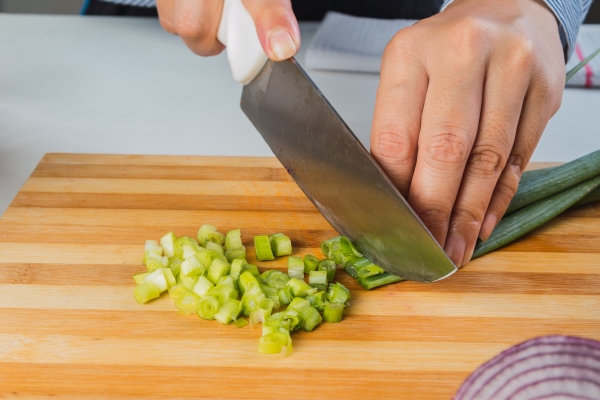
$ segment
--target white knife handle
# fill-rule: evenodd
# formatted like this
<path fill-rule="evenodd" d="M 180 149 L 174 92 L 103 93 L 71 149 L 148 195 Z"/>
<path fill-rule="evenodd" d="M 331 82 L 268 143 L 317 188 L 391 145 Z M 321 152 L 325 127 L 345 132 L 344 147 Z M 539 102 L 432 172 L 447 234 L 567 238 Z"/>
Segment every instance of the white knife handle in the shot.
<path fill-rule="evenodd" d="M 227 47 L 227 56 L 233 77 L 235 81 L 245 84 L 251 81 L 260 71 L 267 60 L 267 57 L 263 50 L 258 37 L 254 22 L 248 12 L 243 5 L 241 0 L 224 0 L 223 10 L 217 34 L 217 39 Z"/>

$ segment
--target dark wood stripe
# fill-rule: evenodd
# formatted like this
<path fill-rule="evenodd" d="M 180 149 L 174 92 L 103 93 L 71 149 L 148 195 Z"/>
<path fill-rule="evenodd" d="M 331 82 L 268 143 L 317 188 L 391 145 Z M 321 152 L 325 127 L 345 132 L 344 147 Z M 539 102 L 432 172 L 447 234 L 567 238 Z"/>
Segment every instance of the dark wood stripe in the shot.
<path fill-rule="evenodd" d="M 579 235 L 575 232 L 570 234 L 556 235 L 540 233 L 535 231 L 522 237 L 516 241 L 502 248 L 502 251 L 513 252 L 546 252 L 550 253 L 554 252 L 563 253 L 575 252 L 580 253 L 598 253 L 600 250 L 600 235 Z"/>
<path fill-rule="evenodd" d="M 315 207 L 306 197 L 297 197 L 273 196 L 265 197 L 257 195 L 242 196 L 196 195 L 169 195 L 135 194 L 80 193 L 27 192 L 20 192 L 11 203 L 11 207 L 77 208 L 128 209 L 177 210 L 233 210 L 260 211 L 290 209 L 301 211 L 315 211 Z"/>
<path fill-rule="evenodd" d="M 282 168 L 221 166 L 163 166 L 141 165 L 125 165 L 117 166 L 113 165 L 79 164 L 75 166 L 71 164 L 52 164 L 44 163 L 39 165 L 30 176 L 37 177 L 70 178 L 135 179 L 166 179 L 189 180 L 221 180 L 225 179 L 233 181 L 293 181 L 286 170 Z"/>

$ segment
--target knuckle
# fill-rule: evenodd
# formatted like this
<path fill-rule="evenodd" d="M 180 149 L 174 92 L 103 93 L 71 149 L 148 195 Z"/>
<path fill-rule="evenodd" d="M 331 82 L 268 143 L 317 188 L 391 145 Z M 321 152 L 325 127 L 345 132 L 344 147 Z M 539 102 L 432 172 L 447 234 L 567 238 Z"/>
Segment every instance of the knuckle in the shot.
<path fill-rule="evenodd" d="M 486 210 L 485 207 L 480 207 L 478 208 L 461 208 L 455 212 L 454 220 L 458 222 L 463 225 L 465 224 L 476 223 L 477 226 L 484 220 Z"/>
<path fill-rule="evenodd" d="M 167 20 L 167 18 L 161 17 L 160 19 L 159 17 L 159 22 L 162 28 L 169 33 L 174 34 L 176 34 L 176 30 L 173 24 L 170 20 Z"/>
<path fill-rule="evenodd" d="M 376 131 L 372 137 L 371 146 L 371 152 L 376 159 L 386 165 L 393 165 L 404 164 L 410 161 L 414 158 L 416 151 L 416 145 L 412 139 L 414 135 L 410 130 L 394 125 L 384 125 Z"/>
<path fill-rule="evenodd" d="M 204 21 L 193 18 L 192 19 L 193 13 L 177 13 L 174 19 L 174 24 L 176 32 L 182 39 L 197 41 L 203 41 L 210 36 L 210 32 L 209 25 Z"/>
<path fill-rule="evenodd" d="M 421 218 L 425 222 L 427 226 L 443 226 L 449 221 L 451 214 L 451 210 L 447 208 L 439 206 L 434 206 L 432 207 L 426 208 L 420 211 L 419 214 Z"/>
<path fill-rule="evenodd" d="M 506 163 L 506 155 L 500 148 L 492 146 L 487 146 L 483 147 L 474 148 L 470 156 L 469 167 L 473 172 L 485 175 L 500 175 Z"/>
<path fill-rule="evenodd" d="M 473 54 L 474 51 L 479 51 L 485 46 L 488 35 L 488 28 L 485 23 L 478 18 L 471 16 L 466 16 L 459 19 L 455 24 L 452 37 L 454 38 L 454 47 L 461 51 L 461 53 L 468 54 Z"/>
<path fill-rule="evenodd" d="M 517 73 L 523 73 L 532 70 L 535 65 L 535 56 L 533 43 L 528 38 L 516 38 L 511 48 L 511 52 L 508 61 L 511 70 Z"/>
<path fill-rule="evenodd" d="M 467 131 L 461 128 L 443 128 L 429 137 L 425 146 L 425 154 L 429 160 L 445 164 L 462 165 L 467 161 L 471 143 Z"/>

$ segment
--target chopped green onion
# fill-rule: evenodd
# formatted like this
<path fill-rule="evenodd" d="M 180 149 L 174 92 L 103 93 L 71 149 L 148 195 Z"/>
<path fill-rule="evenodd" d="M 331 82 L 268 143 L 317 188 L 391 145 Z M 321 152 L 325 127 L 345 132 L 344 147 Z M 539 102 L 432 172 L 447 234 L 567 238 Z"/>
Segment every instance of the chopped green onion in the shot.
<path fill-rule="evenodd" d="M 246 257 L 246 250 L 244 246 L 240 247 L 242 248 L 236 249 L 228 249 L 225 251 L 225 255 L 226 259 L 230 262 L 234 260 L 235 259 L 245 259 Z"/>
<path fill-rule="evenodd" d="M 279 308 L 281 305 L 279 296 L 278 291 L 278 289 L 271 287 L 267 285 L 264 285 L 259 282 L 259 286 L 261 290 L 265 295 L 268 298 L 272 300 L 274 304 L 274 308 Z"/>
<path fill-rule="evenodd" d="M 235 324 L 237 328 L 242 328 L 250 323 L 245 319 L 243 318 L 237 318 L 234 323 Z"/>
<path fill-rule="evenodd" d="M 273 270 L 267 270 L 261 273 L 259 278 L 259 282 L 265 285 L 266 285 L 266 280 L 268 276 L 269 275 L 273 272 L 275 271 Z"/>
<path fill-rule="evenodd" d="M 301 324 L 301 328 L 307 332 L 311 331 L 318 325 L 322 322 L 322 317 L 316 309 L 312 307 L 308 307 L 307 309 L 303 309 L 300 313 L 303 319 Z"/>
<path fill-rule="evenodd" d="M 358 275 L 354 267 L 354 262 L 357 260 L 350 260 L 348 261 L 347 261 L 344 267 L 345 270 L 348 274 L 349 275 L 355 279 L 359 278 L 358 277 Z"/>
<path fill-rule="evenodd" d="M 281 305 L 289 304 L 293 298 L 293 295 L 290 287 L 288 286 L 278 290 L 278 294 L 280 302 L 280 306 Z"/>
<path fill-rule="evenodd" d="M 295 297 L 290 303 L 286 309 L 287 310 L 293 310 L 298 312 L 299 313 L 303 312 L 302 311 L 312 307 L 309 301 L 306 299 L 299 297 Z"/>
<path fill-rule="evenodd" d="M 184 260 L 193 257 L 197 256 L 200 252 L 201 250 L 205 250 L 201 247 L 196 245 L 185 244 L 182 248 L 183 248 L 183 255 L 182 257 Z"/>
<path fill-rule="evenodd" d="M 189 290 L 186 286 L 181 283 L 180 283 L 173 286 L 169 287 L 168 291 L 170 296 L 173 300 L 176 300 L 181 294 L 189 291 Z"/>
<path fill-rule="evenodd" d="M 136 284 L 140 284 L 144 282 L 145 277 L 149 275 L 151 273 L 149 272 L 144 272 L 146 273 L 141 273 L 137 274 L 132 277 Z"/>
<path fill-rule="evenodd" d="M 182 284 L 190 290 L 192 290 L 198 280 L 198 277 L 183 277 L 179 276 L 178 278 L 179 278 Z"/>
<path fill-rule="evenodd" d="M 252 264 L 245 264 L 243 268 L 242 267 L 242 272 L 248 271 L 254 276 L 257 278 L 260 276 L 260 273 L 257 266 Z"/>
<path fill-rule="evenodd" d="M 148 272 L 152 272 L 163 267 L 167 267 L 169 262 L 168 257 L 164 256 L 161 256 L 156 253 L 151 251 L 147 251 L 144 255 L 143 264 L 146 265 Z"/>
<path fill-rule="evenodd" d="M 324 305 L 327 301 L 327 299 L 325 291 L 319 291 L 319 292 L 312 294 L 308 295 L 306 298 L 310 303 L 312 307 L 313 307 L 319 311 L 323 311 L 324 307 Z"/>
<path fill-rule="evenodd" d="M 167 282 L 167 286 L 168 288 L 175 285 L 176 283 L 176 279 L 171 269 L 167 268 L 162 268 L 162 271 L 164 275 Z"/>
<path fill-rule="evenodd" d="M 399 282 L 405 280 L 404 278 L 385 272 L 385 273 L 364 278 L 356 279 L 360 286 L 367 290 L 370 290 L 377 287 L 393 283 Z"/>
<path fill-rule="evenodd" d="M 284 349 L 288 346 L 289 336 L 284 333 L 280 332 L 273 332 L 259 338 L 259 353 L 264 354 L 279 354 Z"/>
<path fill-rule="evenodd" d="M 204 245 L 207 250 L 216 252 L 219 256 L 224 256 L 224 250 L 223 246 L 217 243 L 212 242 L 208 242 Z"/>
<path fill-rule="evenodd" d="M 230 269 L 230 264 L 220 259 L 214 259 L 211 263 L 207 272 L 207 278 L 212 282 L 216 284 L 221 277 L 227 275 Z"/>
<path fill-rule="evenodd" d="M 207 295 L 215 297 L 219 299 L 220 303 L 225 303 L 229 299 L 237 299 L 239 294 L 237 290 L 233 286 L 229 285 L 217 285 L 209 290 Z"/>
<path fill-rule="evenodd" d="M 266 278 L 266 284 L 271 287 L 278 289 L 281 289 L 285 287 L 290 278 L 287 274 L 277 270 L 272 270 L 270 274 Z"/>
<path fill-rule="evenodd" d="M 180 269 L 180 275 L 183 277 L 193 277 L 201 275 L 205 273 L 205 268 L 203 264 L 194 256 L 185 259 L 181 264 Z"/>
<path fill-rule="evenodd" d="M 291 278 L 304 279 L 304 263 L 301 257 L 294 257 L 290 256 L 287 263 L 288 269 L 288 276 Z"/>
<path fill-rule="evenodd" d="M 327 271 L 311 271 L 309 275 L 309 284 L 311 287 L 316 288 L 320 291 L 323 291 L 327 289 L 328 281 L 328 275 Z"/>
<path fill-rule="evenodd" d="M 183 293 L 179 296 L 175 302 L 175 306 L 184 314 L 192 314 L 197 313 L 198 309 L 199 301 L 199 297 L 195 294 L 189 291 Z"/>
<path fill-rule="evenodd" d="M 288 255 L 292 255 L 292 246 L 290 238 L 281 233 L 276 233 L 269 236 L 269 240 L 273 255 L 277 257 Z"/>
<path fill-rule="evenodd" d="M 298 312 L 294 310 L 287 310 L 280 312 L 270 315 L 272 316 L 268 318 L 268 321 L 274 320 L 285 321 L 289 321 L 289 328 L 290 332 L 293 332 L 300 328 L 301 322 L 302 322 L 302 318 Z"/>
<path fill-rule="evenodd" d="M 304 266 L 304 273 L 308 274 L 312 271 L 313 271 L 317 270 L 318 262 L 319 264 L 319 259 L 313 255 L 309 254 L 305 255 L 303 260 Z"/>
<path fill-rule="evenodd" d="M 197 312 L 198 316 L 206 320 L 211 320 L 215 318 L 215 315 L 218 311 L 220 307 L 223 303 L 222 299 L 212 295 L 206 295 L 199 300 L 198 308 Z"/>
<path fill-rule="evenodd" d="M 195 240 L 191 238 L 186 236 L 183 236 L 176 239 L 173 246 L 173 256 L 181 258 L 183 258 L 183 247 L 186 245 L 197 246 L 198 244 Z"/>
<path fill-rule="evenodd" d="M 256 258 L 260 261 L 274 260 L 274 256 L 272 252 L 271 247 L 268 236 L 265 235 L 261 236 L 255 236 L 254 239 Z"/>
<path fill-rule="evenodd" d="M 236 283 L 232 277 L 230 276 L 232 275 L 228 275 L 221 277 L 217 283 L 217 287 L 219 285 L 228 285 L 235 289 L 236 287 Z"/>
<path fill-rule="evenodd" d="M 240 301 L 233 299 L 229 299 L 223 304 L 215 315 L 214 318 L 218 321 L 225 325 L 236 320 L 239 314 L 240 310 Z"/>
<path fill-rule="evenodd" d="M 259 307 L 259 304 L 267 298 L 260 288 L 258 284 L 250 284 L 245 290 L 241 300 L 241 305 L 243 308 L 244 315 L 248 316 Z"/>
<path fill-rule="evenodd" d="M 208 294 L 211 289 L 215 286 L 206 276 L 200 276 L 197 281 L 193 287 L 192 291 L 197 295 L 201 297 L 202 297 Z"/>
<path fill-rule="evenodd" d="M 149 274 L 144 278 L 144 282 L 149 282 L 153 284 L 159 291 L 161 293 L 167 290 L 168 284 L 163 271 L 163 267 L 154 271 Z"/>
<path fill-rule="evenodd" d="M 306 283 L 302 280 L 295 278 L 293 278 L 288 281 L 286 285 L 290 287 L 291 290 L 294 297 L 305 297 L 309 294 L 315 293 L 318 290 L 313 288 Z"/>
<path fill-rule="evenodd" d="M 320 271 L 325 271 L 327 274 L 327 278 L 328 282 L 330 282 L 334 280 L 336 269 L 336 264 L 333 260 L 329 259 L 324 259 L 319 262 L 317 269 Z"/>
<path fill-rule="evenodd" d="M 184 260 L 180 258 L 176 257 L 172 257 L 170 258 L 169 259 L 168 268 L 172 270 L 174 276 L 176 276 L 180 274 L 181 266 Z"/>
<path fill-rule="evenodd" d="M 341 321 L 343 313 L 344 307 L 344 303 L 336 302 L 329 302 L 324 305 L 323 317 L 326 322 L 336 323 Z"/>
<path fill-rule="evenodd" d="M 325 255 L 328 259 L 332 253 L 332 245 L 334 249 L 337 242 L 337 248 L 339 248 L 339 242 L 341 238 L 341 236 L 337 236 L 337 237 L 332 238 L 325 241 L 321 243 L 321 249 L 324 255 Z"/>
<path fill-rule="evenodd" d="M 247 263 L 244 259 L 233 259 L 231 262 L 230 273 L 229 277 L 230 276 L 233 280 L 237 280 L 239 277 L 242 271 L 243 266 Z"/>
<path fill-rule="evenodd" d="M 159 245 L 157 241 L 153 240 L 146 240 L 145 245 L 145 252 L 152 252 L 158 255 L 159 256 L 163 256 L 163 248 Z"/>
<path fill-rule="evenodd" d="M 226 250 L 234 250 L 243 248 L 241 237 L 241 230 L 239 229 L 235 229 L 226 233 L 225 240 L 225 246 Z"/>
<path fill-rule="evenodd" d="M 333 302 L 346 303 L 350 296 L 350 292 L 345 286 L 338 282 L 330 284 L 327 292 L 327 297 L 329 302 Z"/>
<path fill-rule="evenodd" d="M 204 247 L 208 242 L 213 242 L 217 244 L 222 245 L 224 241 L 224 235 L 218 232 L 216 227 L 208 224 L 203 224 L 200 228 L 197 235 L 198 242 Z"/>
<path fill-rule="evenodd" d="M 382 268 L 376 265 L 366 258 L 362 258 L 357 260 L 353 262 L 353 266 L 358 278 L 365 278 L 370 276 L 375 275 L 381 274 L 385 272 Z"/>
<path fill-rule="evenodd" d="M 351 241 L 347 238 L 342 236 L 339 240 L 341 248 L 342 253 L 346 255 L 353 255 L 357 257 L 363 257 L 363 254 L 359 252 Z"/>
<path fill-rule="evenodd" d="M 275 332 L 288 332 L 289 334 L 290 328 L 290 321 L 286 319 L 277 319 L 269 318 L 262 323 L 262 336 Z"/>
<path fill-rule="evenodd" d="M 249 317 L 252 324 L 256 324 L 265 322 L 270 315 L 271 317 L 271 313 L 274 307 L 274 303 L 271 299 L 267 298 L 259 303 L 258 308 L 251 312 Z"/>
<path fill-rule="evenodd" d="M 136 301 L 141 304 L 145 303 L 160 296 L 160 291 L 155 285 L 150 282 L 143 282 L 135 287 L 133 293 Z"/>
<path fill-rule="evenodd" d="M 160 243 L 164 251 L 164 253 L 168 258 L 174 257 L 174 244 L 177 239 L 174 233 L 170 232 L 166 234 L 160 239 Z"/>
<path fill-rule="evenodd" d="M 258 285 L 258 281 L 254 275 L 249 271 L 245 271 L 243 272 L 242 272 L 238 279 L 238 288 L 243 296 L 248 286 L 255 284 Z"/>

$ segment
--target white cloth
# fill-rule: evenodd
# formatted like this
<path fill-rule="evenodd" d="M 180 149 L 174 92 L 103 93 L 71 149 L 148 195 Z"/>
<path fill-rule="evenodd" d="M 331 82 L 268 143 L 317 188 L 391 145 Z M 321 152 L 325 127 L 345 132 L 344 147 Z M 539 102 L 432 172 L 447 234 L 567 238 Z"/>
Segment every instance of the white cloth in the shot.
<path fill-rule="evenodd" d="M 329 12 L 324 19 L 307 49 L 305 62 L 305 66 L 310 69 L 379 73 L 380 69 L 381 58 L 386 45 L 397 31 L 416 22 L 412 20 L 385 20 L 361 17 L 356 17 L 333 12 Z M 590 54 L 600 47 L 600 25 L 583 25 L 579 32 L 575 51 L 567 66 L 568 71 Z M 600 87 L 600 54 L 585 67 L 578 72 L 567 84 L 568 86 L 591 87 Z"/>

